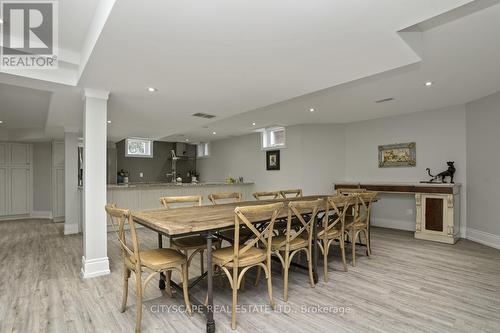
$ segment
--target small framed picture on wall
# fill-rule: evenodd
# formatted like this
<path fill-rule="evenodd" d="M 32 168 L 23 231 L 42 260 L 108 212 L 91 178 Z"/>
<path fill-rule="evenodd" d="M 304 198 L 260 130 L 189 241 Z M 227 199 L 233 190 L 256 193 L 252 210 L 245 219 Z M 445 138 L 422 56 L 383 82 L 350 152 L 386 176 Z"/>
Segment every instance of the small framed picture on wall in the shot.
<path fill-rule="evenodd" d="M 274 150 L 272 151 L 267 151 L 266 154 L 266 169 L 269 170 L 280 170 L 280 150 Z"/>

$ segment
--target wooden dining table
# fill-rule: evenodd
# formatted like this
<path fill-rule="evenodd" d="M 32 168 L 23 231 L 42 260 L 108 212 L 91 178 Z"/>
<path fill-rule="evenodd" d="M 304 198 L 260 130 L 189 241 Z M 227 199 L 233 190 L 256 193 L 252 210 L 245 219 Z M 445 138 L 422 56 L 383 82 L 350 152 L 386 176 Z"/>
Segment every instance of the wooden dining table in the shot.
<path fill-rule="evenodd" d="M 206 306 L 196 298 L 191 298 L 192 303 L 200 307 L 206 315 L 207 332 L 211 333 L 215 332 L 215 323 L 213 315 L 213 279 L 212 256 L 212 241 L 216 234 L 221 231 L 234 228 L 235 220 L 234 211 L 236 207 L 256 205 L 263 205 L 282 201 L 285 205 L 278 218 L 283 219 L 288 216 L 286 204 L 291 201 L 302 201 L 322 199 L 326 199 L 328 195 L 313 195 L 294 198 L 240 202 L 216 205 L 210 205 L 191 207 L 181 207 L 173 209 L 161 209 L 137 211 L 132 211 L 132 217 L 135 222 L 148 228 L 158 233 L 158 245 L 161 249 L 163 245 L 162 235 L 172 238 L 194 235 L 200 235 L 206 238 L 207 244 L 207 271 L 188 286 L 191 288 L 206 277 L 207 281 L 207 296 L 208 302 Z M 313 223 L 313 276 L 316 283 L 318 281 L 317 268 L 318 252 L 316 227 L 318 223 Z M 164 275 L 160 279 L 160 288 L 165 289 Z M 173 288 L 182 290 L 180 286 L 171 281 Z M 267 222 L 269 216 L 263 216 L 261 223 Z M 320 206 L 320 213 L 325 210 L 324 205 Z"/>

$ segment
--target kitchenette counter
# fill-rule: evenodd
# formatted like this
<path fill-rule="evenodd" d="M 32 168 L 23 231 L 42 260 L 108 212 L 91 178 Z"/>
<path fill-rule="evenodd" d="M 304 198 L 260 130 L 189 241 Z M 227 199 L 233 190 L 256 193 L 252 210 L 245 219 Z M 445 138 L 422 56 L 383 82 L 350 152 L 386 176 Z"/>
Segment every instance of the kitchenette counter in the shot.
<path fill-rule="evenodd" d="M 114 203 L 119 207 L 127 208 L 133 210 L 156 209 L 161 207 L 159 199 L 164 196 L 187 196 L 198 195 L 202 197 L 202 202 L 205 206 L 211 204 L 207 196 L 212 193 L 231 192 L 241 192 L 243 200 L 253 200 L 252 193 L 255 191 L 253 183 L 237 183 L 229 184 L 221 182 L 211 181 L 194 184 L 190 183 L 185 183 L 179 184 L 155 182 L 149 183 L 133 183 L 126 185 L 108 185 L 107 192 L 107 202 Z"/>
<path fill-rule="evenodd" d="M 184 183 L 180 184 L 156 182 L 146 183 L 131 183 L 127 185 L 107 184 L 107 202 L 116 204 L 119 207 L 134 210 L 156 209 L 161 208 L 159 198 L 165 196 L 185 196 L 198 195 L 202 196 L 202 201 L 203 205 L 212 205 L 208 199 L 208 195 L 212 193 L 231 192 L 238 192 L 242 194 L 242 200 L 253 200 L 252 192 L 255 192 L 254 184 L 250 182 L 244 183 L 228 183 L 213 181 L 208 182 L 192 183 Z M 79 224 L 79 230 L 82 230 L 83 216 L 82 206 L 83 194 L 82 188 L 79 186 L 79 201 L 80 205 Z M 111 227 L 111 223 L 108 217 L 108 227 Z"/>
<path fill-rule="evenodd" d="M 194 187 L 204 187 L 209 186 L 207 187 L 222 186 L 246 186 L 255 184 L 250 182 L 242 183 L 236 183 L 214 182 L 209 182 L 187 183 L 179 183 L 157 182 L 146 182 L 144 183 L 139 183 L 119 184 L 121 185 L 115 184 L 108 184 L 107 187 L 109 189 L 139 189 L 143 188 L 146 189 L 150 188 L 167 187 L 177 188 Z"/>

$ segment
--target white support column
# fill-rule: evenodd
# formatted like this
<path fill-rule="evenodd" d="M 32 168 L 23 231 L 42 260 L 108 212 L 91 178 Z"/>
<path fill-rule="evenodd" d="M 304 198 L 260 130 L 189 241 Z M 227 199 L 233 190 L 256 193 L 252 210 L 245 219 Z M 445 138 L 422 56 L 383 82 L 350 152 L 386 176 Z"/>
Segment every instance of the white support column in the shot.
<path fill-rule="evenodd" d="M 84 96 L 84 168 L 83 211 L 83 243 L 82 278 L 89 278 L 109 274 L 109 261 L 107 255 L 107 227 L 106 214 L 104 209 L 106 202 L 106 159 L 107 137 L 107 103 L 109 92 L 89 89 L 84 89 Z"/>
<path fill-rule="evenodd" d="M 65 158 L 65 215 L 64 234 L 66 235 L 79 233 L 79 218 L 80 206 L 78 192 L 78 129 L 71 129 L 65 128 L 64 140 Z"/>

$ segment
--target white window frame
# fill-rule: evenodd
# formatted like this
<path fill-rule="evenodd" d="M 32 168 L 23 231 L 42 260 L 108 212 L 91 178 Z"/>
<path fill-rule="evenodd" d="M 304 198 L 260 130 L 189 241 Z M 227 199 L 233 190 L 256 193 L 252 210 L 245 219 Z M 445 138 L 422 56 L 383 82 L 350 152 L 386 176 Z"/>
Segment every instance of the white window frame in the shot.
<path fill-rule="evenodd" d="M 208 142 L 199 142 L 197 145 L 197 158 L 206 158 L 210 157 L 210 143 Z M 203 151 L 203 154 L 200 154 L 200 151 Z M 200 148 L 202 146 L 205 148 Z"/>
<path fill-rule="evenodd" d="M 264 128 L 258 131 L 261 133 L 261 150 L 269 150 L 282 149 L 286 148 L 286 128 L 282 126 L 274 126 L 272 127 Z M 277 131 L 283 131 L 283 143 L 281 144 L 273 144 L 271 141 L 272 135 L 271 137 L 272 132 Z"/>
<path fill-rule="evenodd" d="M 142 138 L 133 137 L 129 138 L 125 138 L 125 156 L 127 157 L 148 158 L 153 158 L 153 140 L 146 138 Z M 142 154 L 140 153 L 131 153 L 129 150 L 129 143 L 136 141 L 134 142 L 139 142 L 146 143 L 149 147 L 149 153 Z"/>

